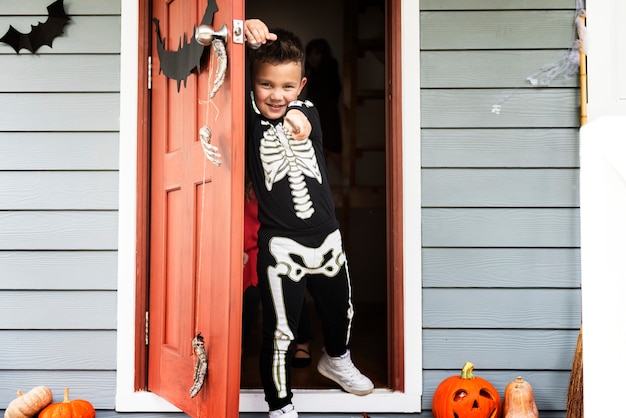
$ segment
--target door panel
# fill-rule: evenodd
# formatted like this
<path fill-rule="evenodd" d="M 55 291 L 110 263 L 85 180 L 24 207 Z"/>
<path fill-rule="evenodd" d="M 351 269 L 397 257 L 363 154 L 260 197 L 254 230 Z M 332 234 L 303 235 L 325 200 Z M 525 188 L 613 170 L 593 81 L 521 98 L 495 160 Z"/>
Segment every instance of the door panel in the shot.
<path fill-rule="evenodd" d="M 243 205 L 244 45 L 232 43 L 232 19 L 243 19 L 243 0 L 218 0 L 219 11 L 214 14 L 213 25 L 217 29 L 225 22 L 230 32 L 226 45 L 229 62 L 225 82 L 211 103 L 207 103 L 209 89 L 214 80 L 215 56 L 209 46 L 205 50 L 199 74 L 196 69 L 183 81 L 168 78 L 160 70 L 161 66 L 154 36 L 152 50 L 153 68 L 151 122 L 151 173 L 148 388 L 194 417 L 238 417 L 240 354 L 242 246 Z M 168 53 L 176 53 L 182 44 L 194 42 L 194 27 L 199 25 L 207 8 L 206 0 L 153 0 L 152 5 L 153 17 L 158 19 L 161 38 Z M 208 373 L 202 389 L 194 399 L 189 395 L 197 359 L 191 342 L 198 333 L 202 334 L 208 357 Z M 212 129 L 211 143 L 220 149 L 222 165 L 218 167 L 207 159 L 200 144 L 199 129 L 206 124 Z"/>

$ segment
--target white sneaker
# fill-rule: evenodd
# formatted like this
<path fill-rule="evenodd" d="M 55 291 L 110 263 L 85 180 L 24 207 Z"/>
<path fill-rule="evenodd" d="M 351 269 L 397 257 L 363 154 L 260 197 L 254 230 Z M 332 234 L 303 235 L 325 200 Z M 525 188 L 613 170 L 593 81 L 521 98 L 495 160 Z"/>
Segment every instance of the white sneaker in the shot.
<path fill-rule="evenodd" d="M 278 418 L 276 417 L 285 418 L 298 418 L 298 414 L 293 405 L 294 404 L 288 404 L 282 408 L 275 410 L 269 412 L 269 418 Z"/>
<path fill-rule="evenodd" d="M 372 392 L 374 388 L 372 381 L 358 370 L 352 363 L 349 350 L 343 355 L 339 357 L 330 357 L 323 349 L 323 353 L 317 367 L 318 371 L 324 376 L 332 380 L 338 384 L 347 392 L 358 395 L 366 395 Z"/>

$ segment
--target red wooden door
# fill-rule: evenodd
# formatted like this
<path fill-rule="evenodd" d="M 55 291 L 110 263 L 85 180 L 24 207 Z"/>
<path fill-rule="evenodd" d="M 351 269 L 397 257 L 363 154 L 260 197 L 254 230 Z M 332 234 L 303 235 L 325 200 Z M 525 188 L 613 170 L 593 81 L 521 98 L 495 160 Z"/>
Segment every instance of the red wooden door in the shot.
<path fill-rule="evenodd" d="M 182 83 L 159 72 L 165 62 L 160 62 L 154 30 L 152 53 L 153 67 L 151 117 L 151 176 L 148 389 L 166 399 L 193 417 L 237 417 L 239 396 L 242 259 L 243 185 L 244 45 L 233 43 L 233 19 L 243 19 L 243 0 L 217 0 L 219 10 L 214 14 L 213 27 L 217 29 L 226 24 L 229 32 L 226 47 L 229 62 L 225 82 L 211 103 L 207 103 L 217 64 L 214 51 L 207 46 L 199 74 L 195 69 Z M 152 0 L 153 17 L 158 19 L 161 39 L 165 39 L 165 49 L 175 54 L 184 42 L 195 43 L 194 27 L 200 24 L 207 9 L 207 0 Z M 190 395 L 196 362 L 191 340 L 199 333 L 203 336 L 208 357 L 208 373 L 202 389 L 193 399 Z M 205 158 L 198 130 L 206 124 L 212 129 L 211 143 L 219 148 L 223 165 L 218 167 Z M 180 65 L 189 65 L 182 58 Z"/>

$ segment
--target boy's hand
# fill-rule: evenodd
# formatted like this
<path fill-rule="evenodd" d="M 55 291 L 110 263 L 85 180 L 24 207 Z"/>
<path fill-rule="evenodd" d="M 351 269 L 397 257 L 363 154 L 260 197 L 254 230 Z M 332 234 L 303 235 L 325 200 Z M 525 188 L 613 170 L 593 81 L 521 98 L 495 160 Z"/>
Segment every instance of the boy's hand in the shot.
<path fill-rule="evenodd" d="M 262 21 L 258 19 L 247 19 L 244 24 L 245 28 L 244 31 L 248 45 L 253 48 L 258 48 L 262 44 L 264 44 L 268 41 L 272 41 L 277 39 L 277 35 L 269 31 L 267 25 Z"/>
<path fill-rule="evenodd" d="M 312 126 L 305 114 L 299 110 L 295 109 L 290 109 L 286 114 L 284 118 L 285 122 L 284 125 L 287 130 L 291 133 L 292 137 L 296 140 L 303 140 L 309 138 L 312 130 Z"/>

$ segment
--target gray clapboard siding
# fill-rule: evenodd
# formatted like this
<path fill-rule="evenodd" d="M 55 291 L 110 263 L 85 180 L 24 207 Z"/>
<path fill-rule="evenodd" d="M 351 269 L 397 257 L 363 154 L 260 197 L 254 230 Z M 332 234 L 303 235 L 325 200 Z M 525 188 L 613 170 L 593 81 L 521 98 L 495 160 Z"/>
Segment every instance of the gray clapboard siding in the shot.
<path fill-rule="evenodd" d="M 108 14 L 119 15 L 121 11 L 121 6 L 120 1 L 102 0 L 64 0 L 64 7 L 67 14 L 74 15 L 84 14 L 97 15 L 104 15 Z M 18 1 L 13 1 L 3 5 L 3 14 L 14 15 L 32 15 L 39 14 L 45 17 L 47 13 L 46 7 L 51 3 L 46 0 L 22 0 Z"/>
<path fill-rule="evenodd" d="M 0 169 L 5 170 L 117 170 L 119 166 L 119 132 L 114 132 L 0 132 L 0 153 L 3 157 Z"/>
<path fill-rule="evenodd" d="M 435 209 L 427 208 L 422 210 L 423 247 L 564 247 L 568 248 L 580 246 L 580 215 L 578 209 L 492 209 L 482 208 L 460 209 Z"/>
<path fill-rule="evenodd" d="M 5 290 L 72 290 L 76 289 L 93 290 L 117 290 L 117 251 L 0 251 L 0 289 Z"/>
<path fill-rule="evenodd" d="M 553 129 L 425 129 L 421 130 L 421 147 L 422 167 L 501 167 L 516 168 L 520 167 L 537 168 L 549 167 L 572 168 L 579 168 L 579 136 L 577 128 L 569 128 Z"/>
<path fill-rule="evenodd" d="M 9 131 L 119 131 L 119 93 L 0 93 L 0 103 L 2 103 L 3 116 L 0 120 L 0 130 Z"/>
<path fill-rule="evenodd" d="M 0 323 L 3 330 L 41 330 L 45 329 L 70 330 L 82 329 L 87 330 L 116 330 L 116 301 L 117 295 L 115 291 L 0 291 Z M 59 335 L 66 333 L 59 331 Z"/>
<path fill-rule="evenodd" d="M 114 370 L 116 365 L 115 348 L 116 344 L 115 331 L 67 331 L 63 332 L 47 331 L 0 331 L 0 340 L 2 344 L 0 348 L 0 369 L 7 370 L 86 370 L 91 369 Z"/>
<path fill-rule="evenodd" d="M 70 398 L 75 399 L 88 399 L 96 409 L 114 409 L 115 403 L 116 372 L 112 370 L 86 370 L 82 371 L 68 370 L 0 370 L 0 397 L 3 407 L 16 397 L 16 389 L 29 390 L 35 386 L 44 385 L 50 387 L 53 393 L 53 402 L 63 401 L 63 394 L 65 386 L 70 388 Z M 152 417 L 150 413 L 145 417 Z"/>
<path fill-rule="evenodd" d="M 420 21 L 421 29 L 421 50 L 446 49 L 464 49 L 471 50 L 494 49 L 551 49 L 570 48 L 573 43 L 573 24 L 576 12 L 568 10 L 557 10 L 547 13 L 541 10 L 534 11 L 454 11 L 436 12 L 422 11 Z"/>
<path fill-rule="evenodd" d="M 513 9 L 517 10 L 532 9 L 539 10 L 562 9 L 574 9 L 576 6 L 576 0 L 551 0 L 549 1 L 541 0 L 452 0 L 420 0 L 420 10 L 502 10 Z"/>
<path fill-rule="evenodd" d="M 577 89 L 559 88 L 533 88 L 531 89 L 492 89 L 488 90 L 470 89 L 446 89 L 422 90 L 421 97 L 421 120 L 423 128 L 501 128 L 510 127 L 529 128 L 533 127 L 558 128 L 579 127 L 580 117 L 578 106 L 580 93 Z M 499 112 L 493 112 L 494 105 L 499 106 Z"/>
<path fill-rule="evenodd" d="M 446 376 L 457 374 L 465 361 L 472 361 L 477 367 L 476 374 L 491 381 L 502 393 L 506 384 L 520 374 L 533 385 L 541 416 L 564 416 L 569 375 L 580 324 L 580 276 L 578 171 L 579 79 L 558 77 L 547 87 L 532 86 L 526 78 L 564 57 L 575 42 L 575 0 L 540 1 L 472 0 L 421 0 L 421 112 L 423 319 L 424 409 L 430 410 L 433 391 Z"/>
<path fill-rule="evenodd" d="M 581 279 L 580 260 L 580 249 L 572 248 L 563 249 L 559 248 L 423 248 L 423 288 L 443 288 L 447 287 L 464 288 L 470 287 L 527 288 L 579 288 Z"/>
<path fill-rule="evenodd" d="M 3 74 L 0 80 L 0 91 L 7 92 L 39 92 L 43 91 L 54 92 L 119 92 L 120 68 L 120 55 L 32 55 L 21 54 L 18 59 L 10 55 L 0 55 L 0 68 L 3 68 Z"/>
<path fill-rule="evenodd" d="M 520 375 L 533 386 L 536 403 L 540 411 L 540 417 L 544 418 L 553 416 L 565 417 L 565 413 L 556 412 L 552 416 L 549 411 L 554 410 L 565 411 L 566 398 L 569 376 L 569 371 L 506 371 L 500 372 L 491 370 L 469 358 L 462 360 L 458 366 L 454 365 L 447 370 L 424 371 L 424 385 L 425 389 L 422 406 L 427 409 L 432 409 L 432 396 L 439 383 L 447 377 L 454 375 L 460 375 L 460 371 L 465 361 L 472 361 L 476 366 L 474 374 L 487 380 L 492 383 L 502 397 L 507 383 L 513 380 Z"/>
<path fill-rule="evenodd" d="M 423 289 L 423 327 L 428 328 L 461 328 L 465 329 L 478 328 L 501 329 L 505 328 L 528 329 L 576 329 L 580 327 L 581 313 L 580 304 L 581 298 L 580 289 L 519 289 L 511 292 L 510 288 L 496 289 L 453 288 L 449 289 L 438 288 L 432 289 Z"/>
<path fill-rule="evenodd" d="M 37 50 L 37 55 L 54 54 L 115 54 L 120 52 L 121 38 L 121 22 L 119 16 L 71 16 L 71 10 L 66 9 L 66 13 L 70 13 L 71 22 L 64 29 L 64 34 L 54 39 L 52 47 L 44 46 Z M 7 28 L 11 25 L 23 32 L 29 32 L 32 24 L 36 24 L 42 19 L 37 17 L 11 16 L 0 16 L 0 28 Z M 6 43 L 0 43 L 0 54 L 16 55 L 14 49 Z M 26 55 L 30 52 L 21 51 Z"/>
<path fill-rule="evenodd" d="M 449 51 L 423 51 L 420 56 L 421 70 L 421 88 L 453 88 L 468 87 L 479 88 L 513 87 L 517 88 L 530 87 L 528 77 L 538 72 L 545 66 L 556 62 L 569 52 L 569 50 L 507 50 L 473 51 Z M 550 85 L 554 87 L 578 87 L 579 77 L 558 77 Z"/>
<path fill-rule="evenodd" d="M 34 172 L 0 171 L 0 195 L 4 196 L 0 203 L 0 210 L 34 210 L 38 209 L 53 210 L 113 210 L 118 208 L 118 173 L 97 171 L 92 172 L 62 171 L 38 171 Z"/>
<path fill-rule="evenodd" d="M 88 399 L 98 408 L 114 415 L 116 387 L 117 269 L 117 215 L 119 150 L 120 0 L 64 0 L 65 8 L 71 20 L 60 37 L 54 40 L 52 48 L 44 46 L 34 54 L 24 51 L 18 56 L 8 44 L 0 43 L 0 64 L 4 70 L 0 83 L 0 182 L 0 301 L 0 408 L 14 398 L 16 389 L 26 390 L 41 384 L 52 387 L 56 401 L 62 400 L 63 387 L 70 386 L 72 398 Z M 49 0 L 22 0 L 3 4 L 0 11 L 0 27 L 11 25 L 24 32 L 46 19 Z"/>
<path fill-rule="evenodd" d="M 424 369 L 449 369 L 460 368 L 467 361 L 471 361 L 478 368 L 485 370 L 495 370 L 502 369 L 520 373 L 524 371 L 543 370 L 556 370 L 569 371 L 578 334 L 578 330 L 540 330 L 474 329 L 424 329 L 423 334 L 424 356 Z"/>
<path fill-rule="evenodd" d="M 117 211 L 7 211 L 0 213 L 0 250 L 39 250 L 43 249 L 56 250 L 112 250 L 117 248 Z"/>
<path fill-rule="evenodd" d="M 579 174 L 578 169 L 422 169 L 422 207 L 429 207 L 579 207 Z"/>

